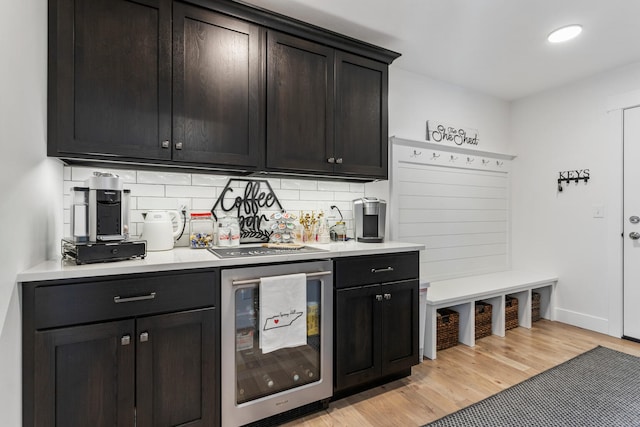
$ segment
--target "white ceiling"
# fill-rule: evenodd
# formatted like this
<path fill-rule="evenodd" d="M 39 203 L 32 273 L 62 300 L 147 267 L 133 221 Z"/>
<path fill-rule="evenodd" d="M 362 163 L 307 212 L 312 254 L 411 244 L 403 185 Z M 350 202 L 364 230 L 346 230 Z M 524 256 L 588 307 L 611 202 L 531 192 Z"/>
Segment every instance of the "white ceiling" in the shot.
<path fill-rule="evenodd" d="M 393 66 L 508 100 L 512 100 L 640 60 L 640 1 L 636 0 L 244 0 L 244 2 L 285 15 L 398 52 L 402 54 Z M 551 44 L 545 40 L 548 33 L 559 27 L 575 23 L 583 24 L 584 30 L 580 37 L 564 44 Z"/>

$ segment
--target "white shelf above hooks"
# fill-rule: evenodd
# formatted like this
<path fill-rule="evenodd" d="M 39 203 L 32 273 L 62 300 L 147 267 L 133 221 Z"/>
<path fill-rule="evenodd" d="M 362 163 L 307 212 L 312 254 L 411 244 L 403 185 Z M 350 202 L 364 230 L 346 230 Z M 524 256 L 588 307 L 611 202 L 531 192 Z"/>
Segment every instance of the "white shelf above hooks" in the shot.
<path fill-rule="evenodd" d="M 457 146 L 453 146 L 425 141 L 421 141 L 398 137 L 396 136 L 391 136 L 390 139 L 391 143 L 405 145 L 413 147 L 418 147 L 430 150 L 435 150 L 453 153 L 457 153 L 467 155 L 471 155 L 479 157 L 487 157 L 495 159 L 508 160 L 512 160 L 518 156 L 514 155 L 473 149 Z"/>

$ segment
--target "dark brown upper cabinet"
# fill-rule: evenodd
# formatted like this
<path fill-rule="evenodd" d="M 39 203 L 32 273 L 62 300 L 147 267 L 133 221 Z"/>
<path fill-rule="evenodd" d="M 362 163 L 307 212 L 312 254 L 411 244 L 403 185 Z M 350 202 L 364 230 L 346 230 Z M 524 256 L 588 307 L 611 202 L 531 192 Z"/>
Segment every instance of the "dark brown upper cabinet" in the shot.
<path fill-rule="evenodd" d="M 387 106 L 388 80 L 388 65 L 377 61 L 338 51 L 336 57 L 335 146 L 334 152 L 336 161 L 335 171 L 337 175 L 352 176 L 352 175 L 386 179 L 388 175 L 388 110 Z"/>
<path fill-rule="evenodd" d="M 48 152 L 49 156 L 96 157 L 123 157 L 154 160 L 170 159 L 172 151 L 162 148 L 161 142 L 171 138 L 171 0 L 146 1 L 104 0 L 50 0 L 49 6 L 49 79 Z"/>
<path fill-rule="evenodd" d="M 226 165 L 232 167 L 255 169 L 262 160 L 264 141 L 263 97 L 262 92 L 260 28 L 254 25 L 200 8 L 174 2 L 173 37 L 173 159 L 182 162 Z"/>
<path fill-rule="evenodd" d="M 268 172 L 363 179 L 387 178 L 387 66 L 400 55 L 311 25 L 230 0 L 49 0 L 48 155 L 70 162 L 99 163 L 112 162 L 207 171 L 221 170 L 244 173 Z"/>
<path fill-rule="evenodd" d="M 307 174 L 328 174 L 346 177 L 371 178 L 387 178 L 387 105 L 388 77 L 387 64 L 332 49 L 326 46 L 269 30 L 267 38 L 267 144 L 266 169 L 278 171 L 295 171 Z"/>
<path fill-rule="evenodd" d="M 49 155 L 72 158 L 144 162 L 169 161 L 173 164 L 196 165 L 255 170 L 261 161 L 264 144 L 261 93 L 261 52 L 259 27 L 201 8 L 167 0 L 56 0 L 51 2 L 50 65 L 50 87 Z"/>
<path fill-rule="evenodd" d="M 327 160 L 334 155 L 333 113 L 334 109 L 334 50 L 326 46 L 276 32 L 270 31 L 267 37 L 267 147 L 266 165 L 268 169 L 284 171 L 293 170 L 308 173 L 333 173 L 333 165 Z"/>

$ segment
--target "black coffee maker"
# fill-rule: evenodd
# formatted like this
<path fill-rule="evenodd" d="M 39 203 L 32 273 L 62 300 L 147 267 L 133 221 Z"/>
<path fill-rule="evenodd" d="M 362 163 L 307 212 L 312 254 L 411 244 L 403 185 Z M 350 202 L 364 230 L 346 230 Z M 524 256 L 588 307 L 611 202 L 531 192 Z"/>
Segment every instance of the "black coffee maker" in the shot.
<path fill-rule="evenodd" d="M 85 187 L 72 187 L 71 222 L 70 226 L 71 236 L 62 240 L 62 255 L 66 258 L 74 259 L 79 264 L 120 260 L 134 258 L 144 258 L 146 254 L 146 242 L 129 240 L 129 209 L 130 191 L 123 188 L 123 181 L 119 176 L 109 173 L 94 172 L 93 176 L 85 181 Z"/>
<path fill-rule="evenodd" d="M 386 201 L 372 197 L 364 197 L 353 201 L 353 207 L 355 223 L 355 237 L 358 242 L 375 243 L 379 243 L 384 241 L 386 213 Z"/>

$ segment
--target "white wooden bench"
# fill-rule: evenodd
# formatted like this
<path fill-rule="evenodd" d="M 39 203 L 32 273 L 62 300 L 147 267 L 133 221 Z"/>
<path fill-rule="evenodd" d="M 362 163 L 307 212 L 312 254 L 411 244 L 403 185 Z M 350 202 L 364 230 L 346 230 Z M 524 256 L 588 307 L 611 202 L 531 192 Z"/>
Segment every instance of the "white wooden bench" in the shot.
<path fill-rule="evenodd" d="M 426 321 L 424 351 L 424 356 L 430 359 L 436 359 L 437 319 L 437 309 L 444 308 L 451 308 L 459 313 L 459 342 L 469 346 L 475 346 L 475 301 L 483 301 L 492 304 L 492 334 L 505 337 L 505 296 L 509 295 L 518 298 L 518 312 L 519 326 L 531 328 L 531 308 L 532 290 L 540 294 L 540 314 L 542 318 L 555 320 L 554 307 L 554 289 L 558 279 L 553 275 L 542 273 L 519 271 L 504 271 L 500 272 L 432 282 L 427 292 L 426 305 Z"/>

